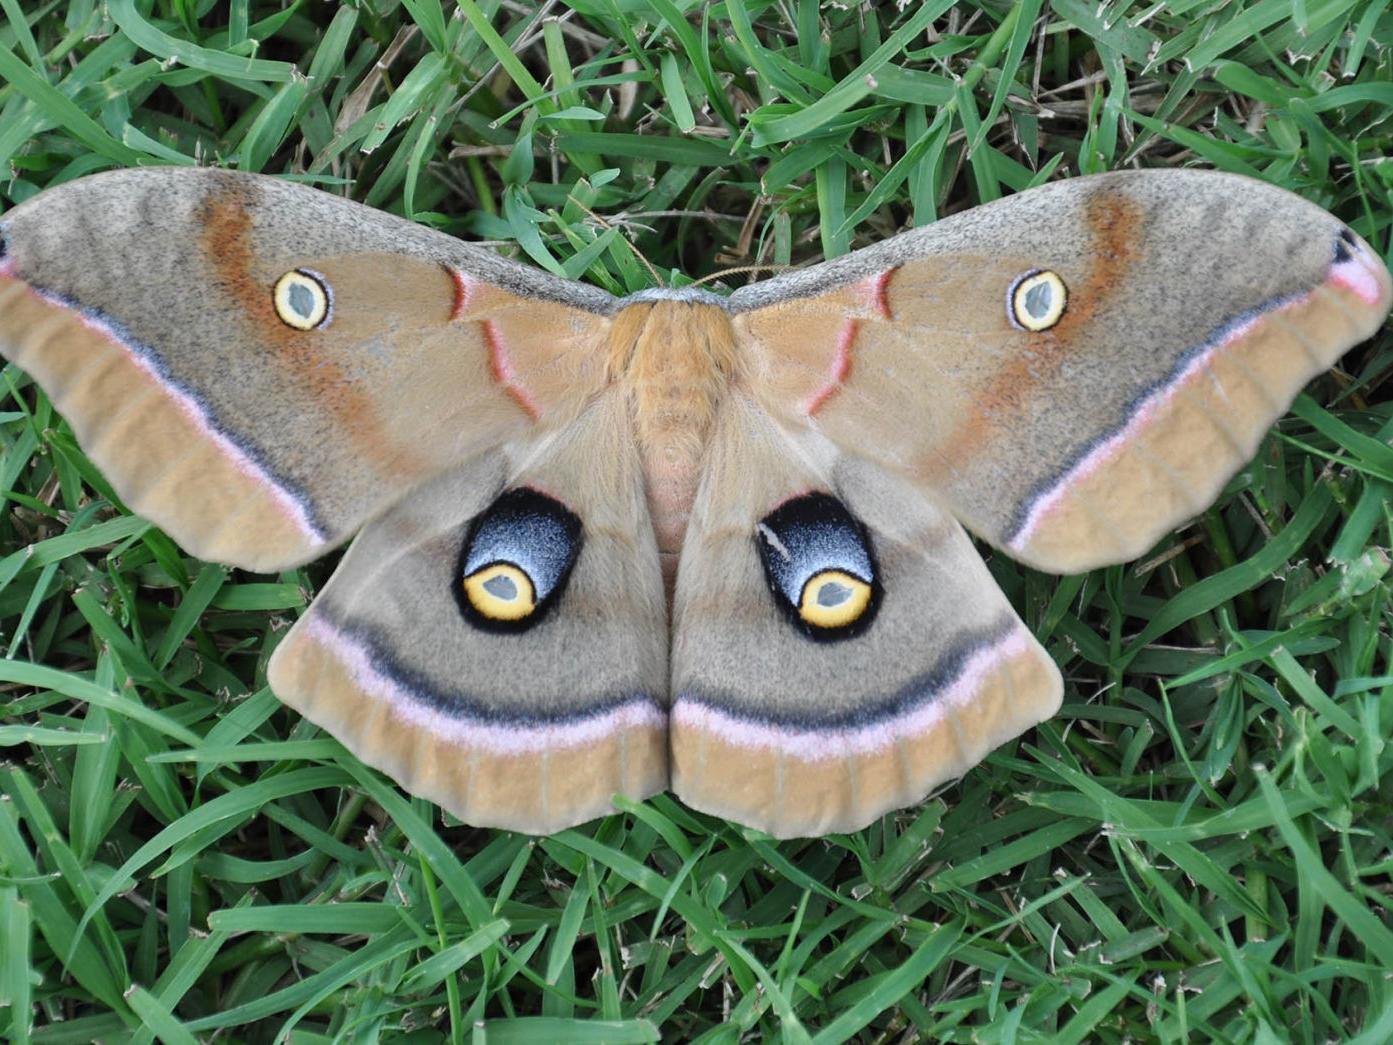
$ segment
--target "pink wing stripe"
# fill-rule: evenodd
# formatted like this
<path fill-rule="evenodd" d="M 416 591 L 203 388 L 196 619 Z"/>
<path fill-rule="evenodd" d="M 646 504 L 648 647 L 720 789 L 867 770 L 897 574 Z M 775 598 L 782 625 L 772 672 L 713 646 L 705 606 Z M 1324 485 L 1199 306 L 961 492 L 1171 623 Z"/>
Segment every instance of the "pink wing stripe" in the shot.
<path fill-rule="evenodd" d="M 15 270 L 14 262 L 0 262 L 0 279 L 13 279 L 23 284 L 30 294 L 50 305 L 64 309 L 77 317 L 84 327 L 120 349 L 132 363 L 168 397 L 183 416 L 210 441 L 225 458 L 244 476 L 266 491 L 277 508 L 304 536 L 310 548 L 327 544 L 328 536 L 314 520 L 302 498 L 273 477 L 270 472 L 221 431 L 204 405 L 164 375 L 137 344 L 116 327 L 65 298 L 25 283 Z"/>
<path fill-rule="evenodd" d="M 540 417 L 541 411 L 518 379 L 505 344 L 497 326 L 492 320 L 482 320 L 481 324 L 489 354 L 490 371 L 493 378 L 532 420 L 536 420 Z"/>
<path fill-rule="evenodd" d="M 1389 292 L 1382 264 L 1374 258 L 1365 244 L 1359 242 L 1346 247 L 1351 255 L 1345 260 L 1332 265 L 1327 281 L 1336 283 L 1346 288 L 1368 305 L 1377 306 Z"/>
<path fill-rule="evenodd" d="M 906 712 L 865 726 L 840 728 L 801 728 L 758 723 L 699 703 L 678 698 L 672 709 L 672 726 L 706 732 L 738 747 L 775 750 L 800 762 L 819 762 L 882 751 L 894 744 L 921 736 L 972 699 L 995 669 L 1004 661 L 1031 648 L 1029 636 L 1023 629 L 1014 628 L 995 643 L 978 651 L 969 658 L 954 681 L 926 702 Z"/>
<path fill-rule="evenodd" d="M 860 285 L 861 292 L 865 300 L 867 308 L 875 313 L 880 319 L 893 319 L 888 300 L 888 288 L 890 281 L 897 269 L 890 269 L 870 277 Z"/>
<path fill-rule="evenodd" d="M 803 413 L 811 418 L 841 389 L 849 377 L 852 369 L 852 353 L 862 320 L 850 316 L 845 321 L 838 338 L 837 347 L 823 383 L 808 396 L 803 405 Z M 872 276 L 858 284 L 854 288 L 863 308 L 879 319 L 892 319 L 886 290 L 896 269 L 891 269 Z"/>
<path fill-rule="evenodd" d="M 455 299 L 450 318 L 452 322 L 461 320 L 469 306 L 473 293 L 474 281 L 461 270 L 451 267 L 446 267 L 455 285 Z"/>
<path fill-rule="evenodd" d="M 567 722 L 533 726 L 522 724 L 493 724 L 476 717 L 445 714 L 420 700 L 408 689 L 375 668 L 368 648 L 320 616 L 311 617 L 306 625 L 310 639 L 330 650 L 346 667 L 363 692 L 389 706 L 392 716 L 460 747 L 482 749 L 498 755 L 521 755 L 593 744 L 621 732 L 647 728 L 664 729 L 667 717 L 646 698 L 636 698 L 602 713 Z"/>
<path fill-rule="evenodd" d="M 482 330 L 489 359 L 490 373 L 493 379 L 533 421 L 541 417 L 541 410 L 517 375 L 512 359 L 497 323 L 490 319 L 479 319 L 479 323 Z M 448 270 L 455 284 L 455 299 L 451 315 L 451 322 L 464 321 L 473 298 L 477 282 L 461 270 L 449 266 Z"/>
<path fill-rule="evenodd" d="M 860 327 L 860 320 L 853 318 L 846 320 L 838 339 L 837 348 L 828 371 L 827 379 L 805 401 L 803 407 L 804 414 L 810 417 L 818 412 L 840 389 L 850 374 L 852 361 L 852 348 Z"/>
<path fill-rule="evenodd" d="M 1112 459 L 1137 438 L 1184 388 L 1208 372 L 1211 363 L 1234 343 L 1245 337 L 1268 316 L 1302 306 L 1310 300 L 1313 291 L 1286 299 L 1238 324 L 1200 353 L 1169 382 L 1143 399 L 1124 426 L 1085 455 L 1052 486 L 1034 501 L 1018 531 L 1007 541 L 1007 547 L 1019 552 L 1025 549 L 1042 523 L 1069 495 L 1072 488 Z M 1323 285 L 1335 284 L 1350 290 L 1367 304 L 1376 305 L 1389 293 L 1379 265 L 1368 257 L 1364 246 L 1352 248 L 1349 260 L 1332 263 Z"/>

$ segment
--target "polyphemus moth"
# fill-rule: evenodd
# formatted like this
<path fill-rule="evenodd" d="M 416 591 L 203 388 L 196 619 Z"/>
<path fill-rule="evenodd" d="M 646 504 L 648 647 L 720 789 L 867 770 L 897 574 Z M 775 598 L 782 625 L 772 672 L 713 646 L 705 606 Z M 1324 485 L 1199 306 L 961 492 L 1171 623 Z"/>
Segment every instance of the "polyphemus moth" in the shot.
<path fill-rule="evenodd" d="M 357 535 L 336 573 L 274 653 L 268 679 L 279 697 L 405 786 L 471 823 L 547 833 L 610 811 L 615 793 L 640 798 L 669 787 L 689 804 L 785 838 L 856 829 L 956 776 L 1060 706 L 1061 674 L 997 588 L 966 533 L 1039 570 L 1073 573 L 1134 558 L 1215 498 L 1305 382 L 1378 328 L 1390 305 L 1390 275 L 1369 247 L 1332 216 L 1286 192 L 1234 176 L 1188 171 L 1118 173 L 1052 183 L 730 294 L 656 289 L 617 299 L 344 199 L 271 178 L 195 169 L 140 169 L 97 175 L 45 192 L 0 217 L 0 348 L 47 392 L 120 496 L 196 556 L 262 573 L 301 565 Z"/>

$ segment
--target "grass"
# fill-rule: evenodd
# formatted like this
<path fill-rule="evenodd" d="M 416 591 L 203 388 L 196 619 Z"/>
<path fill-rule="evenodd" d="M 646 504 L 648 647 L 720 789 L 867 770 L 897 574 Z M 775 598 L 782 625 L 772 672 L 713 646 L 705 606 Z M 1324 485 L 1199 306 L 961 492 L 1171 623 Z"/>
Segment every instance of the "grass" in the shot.
<path fill-rule="evenodd" d="M 1064 711 L 925 803 L 850 836 L 778 844 L 664 798 L 543 840 L 446 824 L 278 704 L 263 683 L 267 656 L 330 566 L 259 578 L 200 563 L 120 508 L 43 396 L 11 366 L 0 416 L 0 642 L 0 1035 L 16 1042 L 354 1040 L 595 1041 L 1362 1042 L 1393 1040 L 1393 801 L 1389 548 L 1393 541 L 1393 341 L 1384 333 L 1316 382 L 1215 507 L 1139 564 L 1060 580 L 992 560 L 1014 603 L 1066 670 Z M 1338 213 L 1387 256 L 1393 246 L 1393 9 L 1373 0 L 863 4 L 574 0 L 568 4 L 367 0 L 353 4 L 0 0 L 0 202 L 8 207 L 50 184 L 113 165 L 204 162 L 298 176 L 621 293 L 652 283 L 637 250 L 675 283 L 726 268 L 828 256 L 1047 179 L 1132 165 L 1222 167 L 1286 186 Z"/>

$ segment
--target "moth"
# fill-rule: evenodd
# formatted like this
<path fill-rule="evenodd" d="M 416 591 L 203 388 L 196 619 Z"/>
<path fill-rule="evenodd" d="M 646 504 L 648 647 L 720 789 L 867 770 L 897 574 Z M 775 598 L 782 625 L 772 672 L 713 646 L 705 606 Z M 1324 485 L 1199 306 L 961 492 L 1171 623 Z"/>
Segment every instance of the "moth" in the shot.
<path fill-rule="evenodd" d="M 469 823 L 546 833 L 610 812 L 616 793 L 639 799 L 669 787 L 688 804 L 785 838 L 856 829 L 923 796 L 1058 709 L 1061 674 L 998 589 L 967 533 L 1041 571 L 1076 572 L 1132 559 L 1210 504 L 1306 381 L 1380 326 L 1393 294 L 1387 269 L 1362 240 L 1322 209 L 1256 181 L 1200 171 L 1128 172 L 1055 182 L 729 294 L 656 288 L 619 299 L 344 199 L 272 178 L 185 167 L 100 173 L 45 192 L 0 217 L 0 351 L 38 381 L 122 498 L 197 557 L 264 573 L 298 566 L 357 536 L 330 581 L 276 649 L 268 673 L 273 692 L 367 761 Z"/>

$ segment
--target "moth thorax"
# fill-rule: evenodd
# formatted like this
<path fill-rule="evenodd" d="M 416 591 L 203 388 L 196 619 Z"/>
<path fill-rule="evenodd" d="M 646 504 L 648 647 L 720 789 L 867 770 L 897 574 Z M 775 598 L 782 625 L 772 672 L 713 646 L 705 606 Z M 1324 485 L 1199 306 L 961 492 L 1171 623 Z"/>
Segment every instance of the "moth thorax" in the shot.
<path fill-rule="evenodd" d="M 659 301 L 633 305 L 621 312 L 614 322 L 610 355 L 612 370 L 627 389 L 636 437 L 644 467 L 648 499 L 660 551 L 673 555 L 680 549 L 717 408 L 736 365 L 735 350 L 729 317 L 722 308 L 710 304 L 676 301 Z"/>

